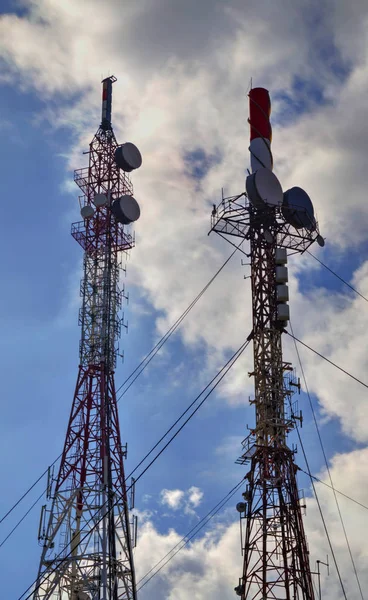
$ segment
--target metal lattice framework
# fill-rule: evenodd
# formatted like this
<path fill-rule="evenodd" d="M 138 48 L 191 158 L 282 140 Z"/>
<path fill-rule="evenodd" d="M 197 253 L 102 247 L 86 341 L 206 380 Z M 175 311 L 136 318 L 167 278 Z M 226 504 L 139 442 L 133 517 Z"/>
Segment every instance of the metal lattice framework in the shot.
<path fill-rule="evenodd" d="M 256 423 L 250 434 L 243 442 L 243 453 L 236 463 L 244 465 L 250 463 L 250 469 L 246 476 L 247 486 L 243 495 L 245 502 L 241 516 L 242 532 L 243 574 L 236 589 L 237 594 L 244 600 L 314 600 L 308 550 L 302 520 L 302 505 L 297 488 L 294 452 L 287 445 L 287 434 L 301 417 L 297 415 L 296 405 L 291 399 L 297 385 L 291 365 L 283 361 L 282 348 L 282 336 L 283 324 L 277 319 L 276 272 L 276 249 L 281 247 L 296 252 L 303 252 L 311 245 L 318 235 L 317 223 L 313 232 L 305 229 L 296 230 L 286 222 L 279 207 L 253 208 L 244 193 L 224 200 L 212 213 L 212 229 L 223 237 L 234 236 L 249 241 L 252 291 L 253 337 L 255 397 L 251 402 L 255 405 Z"/>
<path fill-rule="evenodd" d="M 96 194 L 106 194 L 108 201 L 107 205 L 96 208 L 93 217 L 72 225 L 72 234 L 84 250 L 84 273 L 80 288 L 82 301 L 79 317 L 81 328 L 80 365 L 59 472 L 49 490 L 50 510 L 45 505 L 41 517 L 39 539 L 42 544 L 42 553 L 34 600 L 130 600 L 136 598 L 133 551 L 135 535 L 129 520 L 127 495 L 123 460 L 126 456 L 126 449 L 121 442 L 114 377 L 122 321 L 119 316 L 124 291 L 119 289 L 119 275 L 122 264 L 122 254 L 134 246 L 134 239 L 115 218 L 110 208 L 112 201 L 124 194 L 132 195 L 131 180 L 115 165 L 114 152 L 118 145 L 109 120 L 104 119 L 91 143 L 89 151 L 89 167 L 75 172 L 75 180 L 82 191 L 81 206 L 92 206 Z M 111 85 L 116 78 L 106 80 L 110 90 L 111 103 Z"/>

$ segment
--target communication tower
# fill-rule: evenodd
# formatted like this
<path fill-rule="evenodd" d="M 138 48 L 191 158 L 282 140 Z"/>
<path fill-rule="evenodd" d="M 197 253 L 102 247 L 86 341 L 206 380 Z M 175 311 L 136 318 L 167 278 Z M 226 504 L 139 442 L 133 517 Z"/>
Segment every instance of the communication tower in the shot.
<path fill-rule="evenodd" d="M 309 554 L 302 518 L 303 503 L 298 490 L 296 478 L 295 449 L 288 447 L 287 434 L 303 419 L 291 397 L 300 384 L 295 378 L 291 364 L 284 361 L 282 351 L 282 333 L 289 319 L 287 253 L 303 253 L 315 240 L 323 247 L 325 241 L 319 234 L 312 203 L 306 192 L 297 186 L 283 193 L 280 183 L 273 172 L 273 159 L 271 149 L 270 100 L 268 91 L 262 88 L 254 88 L 249 92 L 251 173 L 246 178 L 246 193 L 224 199 L 212 212 L 211 230 L 223 236 L 234 236 L 249 242 L 251 269 L 254 367 L 255 397 L 251 402 L 255 407 L 256 417 L 254 426 L 242 444 L 244 450 L 236 463 L 249 466 L 243 500 L 236 505 L 241 518 L 242 536 L 243 573 L 234 592 L 244 600 L 314 600 Z"/>
<path fill-rule="evenodd" d="M 82 304 L 79 315 L 81 330 L 79 371 L 60 465 L 56 479 L 51 478 L 47 496 L 51 506 L 43 506 L 40 522 L 39 538 L 42 548 L 38 577 L 33 596 L 34 600 L 131 600 L 136 598 L 136 592 L 133 556 L 136 522 L 131 527 L 124 469 L 127 446 L 121 442 L 114 378 L 121 328 L 124 323 L 119 314 L 125 291 L 119 287 L 119 277 L 122 264 L 122 255 L 134 246 L 134 240 L 129 230 L 129 224 L 139 218 L 140 212 L 128 173 L 139 167 L 142 162 L 139 150 L 130 142 L 118 146 L 111 123 L 112 87 L 117 78 L 109 77 L 102 82 L 102 121 L 89 147 L 89 167 L 75 171 L 74 179 L 82 192 L 80 203 L 82 221 L 72 224 L 72 236 L 84 249 L 84 271 L 80 289 Z"/>

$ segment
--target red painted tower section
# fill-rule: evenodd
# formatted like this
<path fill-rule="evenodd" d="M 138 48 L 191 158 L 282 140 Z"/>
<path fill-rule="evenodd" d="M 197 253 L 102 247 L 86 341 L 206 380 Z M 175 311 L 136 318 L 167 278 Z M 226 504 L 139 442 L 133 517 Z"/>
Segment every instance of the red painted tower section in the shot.
<path fill-rule="evenodd" d="M 83 221 L 72 224 L 72 235 L 84 249 L 84 272 L 80 289 L 82 301 L 79 317 L 81 332 L 79 371 L 59 471 L 49 490 L 50 507 L 43 507 L 39 534 L 42 550 L 38 579 L 34 593 L 34 600 L 130 600 L 136 598 L 133 552 L 135 534 L 131 531 L 124 468 L 126 449 L 121 440 L 114 375 L 119 348 L 118 343 L 123 322 L 119 315 L 124 293 L 118 286 L 123 254 L 134 246 L 134 241 L 125 224 L 115 216 L 111 205 L 120 198 L 132 197 L 132 185 L 128 176 L 116 163 L 115 153 L 118 146 L 111 124 L 111 99 L 114 76 L 103 81 L 102 122 L 89 147 L 89 167 L 75 171 L 75 181 L 82 192 L 80 202 Z"/>

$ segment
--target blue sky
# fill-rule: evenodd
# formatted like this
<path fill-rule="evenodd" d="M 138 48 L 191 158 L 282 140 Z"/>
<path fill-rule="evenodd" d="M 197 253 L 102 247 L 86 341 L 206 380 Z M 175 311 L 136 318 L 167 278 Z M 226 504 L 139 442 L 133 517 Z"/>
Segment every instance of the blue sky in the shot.
<path fill-rule="evenodd" d="M 100 122 L 100 76 L 112 72 L 118 77 L 113 96 L 113 120 L 118 140 L 135 142 L 143 153 L 143 167 L 132 176 L 136 194 L 143 214 L 136 226 L 137 247 L 131 253 L 127 273 L 129 335 L 121 334 L 125 357 L 115 376 L 118 387 L 213 275 L 233 249 L 208 232 L 212 203 L 220 200 L 221 188 L 231 195 L 243 191 L 245 169 L 249 166 L 246 93 L 249 80 L 269 88 L 274 109 L 273 142 L 275 170 L 285 187 L 305 186 L 315 203 L 327 247 L 311 251 L 368 295 L 367 224 L 364 159 L 368 117 L 362 98 L 368 89 L 368 55 L 364 42 L 364 23 L 368 23 L 368 9 L 356 0 L 347 18 L 342 5 L 298 1 L 278 12 L 267 0 L 244 8 L 241 0 L 203 1 L 199 20 L 195 2 L 187 1 L 185 11 L 177 2 L 160 0 L 153 12 L 144 0 L 122 7 L 112 0 L 104 3 L 104 12 L 97 0 L 59 3 L 52 0 L 1 4 L 0 27 L 1 86 L 0 111 L 3 216 L 1 220 L 2 292 L 0 297 L 3 406 L 0 428 L 0 474 L 5 492 L 0 499 L 2 515 L 62 449 L 78 366 L 78 316 L 82 250 L 70 235 L 70 223 L 78 219 L 78 189 L 73 183 L 73 169 L 87 165 L 83 153 Z M 188 510 L 189 488 L 198 487 L 204 497 L 194 509 L 201 518 L 242 478 L 242 468 L 234 464 L 254 414 L 247 404 L 252 384 L 246 375 L 253 363 L 249 352 L 165 453 L 138 484 L 136 502 L 141 522 L 141 544 L 135 559 L 141 574 L 166 552 L 176 533 L 183 535 L 197 520 Z M 238 254 L 119 404 L 122 438 L 128 442 L 128 473 L 249 334 L 250 292 Z M 367 305 L 306 255 L 291 263 L 291 312 L 295 334 L 365 381 Z M 336 485 L 366 503 L 368 443 L 365 391 L 302 350 L 302 358 Z M 166 575 L 145 587 L 141 597 L 175 594 L 181 600 L 205 595 L 196 582 L 194 567 L 188 567 L 189 583 L 181 583 L 184 561 L 194 560 L 205 582 L 217 581 L 214 598 L 231 598 L 241 568 L 239 541 L 230 525 L 238 516 L 229 509 L 203 538 L 173 561 Z M 4 598 L 16 599 L 35 577 L 40 553 L 36 538 L 42 501 L 1 550 Z M 305 420 L 301 432 L 313 473 L 321 473 L 324 465 L 305 393 L 298 398 Z M 368 518 L 362 509 L 344 505 L 348 531 L 361 575 L 368 546 L 359 532 Z M 345 578 L 351 569 L 331 498 L 320 489 Z M 326 544 L 319 536 L 320 523 L 311 497 L 306 524 L 314 560 L 325 556 Z M 42 490 L 42 482 L 0 528 L 1 540 Z M 175 510 L 162 502 L 164 489 L 185 492 Z M 325 600 L 342 597 L 332 571 Z M 284 356 L 298 366 L 293 346 L 287 343 Z M 226 554 L 216 576 L 206 560 L 206 552 L 213 564 Z M 309 481 L 301 475 L 300 486 L 311 496 Z M 359 598 L 352 580 L 349 600 Z M 103 36 L 92 16 L 98 10 Z M 310 4 L 316 20 L 305 18 Z"/>

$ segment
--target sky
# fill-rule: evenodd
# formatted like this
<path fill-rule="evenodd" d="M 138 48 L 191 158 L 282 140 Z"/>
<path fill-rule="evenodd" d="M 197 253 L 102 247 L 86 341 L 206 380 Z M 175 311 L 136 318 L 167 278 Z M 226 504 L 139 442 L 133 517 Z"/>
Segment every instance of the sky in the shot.
<path fill-rule="evenodd" d="M 61 452 L 77 373 L 79 336 L 78 317 L 82 252 L 70 235 L 70 223 L 79 220 L 78 189 L 73 182 L 73 170 L 87 165 L 85 151 L 100 122 L 101 78 L 114 74 L 118 79 L 113 88 L 113 125 L 118 140 L 135 142 L 143 156 L 143 166 L 131 177 L 142 214 L 135 227 L 136 245 L 128 261 L 125 283 L 130 297 L 125 311 L 130 331 L 122 339 L 125 357 L 115 376 L 118 387 L 184 310 L 232 252 L 232 246 L 209 232 L 211 207 L 224 195 L 241 194 L 249 161 L 247 93 L 251 83 L 271 91 L 274 169 L 285 190 L 297 184 L 311 196 L 326 245 L 310 251 L 368 297 L 367 227 L 368 223 L 366 142 L 368 134 L 368 7 L 365 0 L 259 0 L 255 1 L 229 0 L 104 0 L 3 0 L 0 4 L 0 106 L 2 215 L 1 234 L 2 272 L 0 362 L 3 397 L 0 427 L 1 481 L 0 514 L 4 514 Z M 134 559 L 139 580 L 246 474 L 234 462 L 241 452 L 241 442 L 255 418 L 247 400 L 252 394 L 252 354 L 250 348 L 169 448 L 137 484 L 136 503 L 140 531 Z M 237 254 L 119 404 L 122 439 L 128 443 L 127 473 L 131 470 L 248 336 L 251 324 L 249 270 Z M 289 260 L 291 322 L 295 335 L 367 384 L 368 361 L 366 349 L 368 305 L 307 254 Z M 300 353 L 335 487 L 368 506 L 368 418 L 366 389 L 302 347 Z M 241 498 L 235 495 L 224 510 L 139 593 L 142 600 L 232 599 L 242 570 L 238 516 L 234 507 Z M 40 555 L 37 534 L 42 499 L 3 546 L 1 541 L 40 495 L 46 483 L 43 479 L 0 527 L 1 574 L 4 597 L 16 600 L 35 579 Z M 343 596 L 309 479 L 300 472 L 299 483 L 307 502 L 305 522 L 312 568 L 329 553 L 330 575 L 322 571 L 323 600 L 341 600 Z M 321 484 L 315 484 L 349 600 L 361 599 L 331 490 Z M 368 585 L 367 510 L 341 496 L 340 507 L 364 595 Z M 298 403 L 305 416 L 301 435 L 313 475 L 329 482 L 303 381 Z M 292 339 L 284 339 L 284 357 L 301 373 Z M 306 470 L 300 446 L 296 463 Z M 289 441 L 298 445 L 295 433 Z"/>

